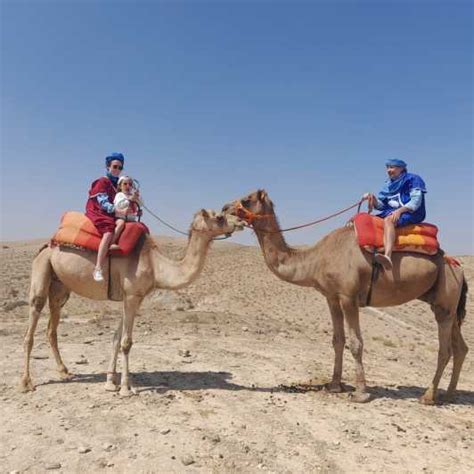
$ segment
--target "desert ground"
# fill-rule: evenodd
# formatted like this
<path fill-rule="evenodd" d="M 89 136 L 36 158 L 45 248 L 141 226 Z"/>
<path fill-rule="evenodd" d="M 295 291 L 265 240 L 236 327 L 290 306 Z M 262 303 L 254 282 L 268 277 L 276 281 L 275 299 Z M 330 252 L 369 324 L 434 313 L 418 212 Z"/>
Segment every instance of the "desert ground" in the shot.
<path fill-rule="evenodd" d="M 0 336 L 1 347 L 0 472 L 194 472 L 275 472 L 279 473 L 322 472 L 474 472 L 474 303 L 474 256 L 460 256 L 471 289 L 463 333 L 470 350 L 461 373 L 458 396 L 453 403 L 434 406 L 419 405 L 418 399 L 434 375 L 437 356 L 437 325 L 429 307 L 418 300 L 399 307 L 362 310 L 361 321 L 364 338 L 364 363 L 373 401 L 363 405 L 351 403 L 347 393 L 330 394 L 319 388 L 332 375 L 333 355 L 330 316 L 323 297 L 315 291 L 281 282 L 266 268 L 259 248 L 223 242 L 214 243 L 201 278 L 180 292 L 157 291 L 146 299 L 135 325 L 134 344 L 130 354 L 130 366 L 137 395 L 127 399 L 103 390 L 112 337 L 122 311 L 119 303 L 89 301 L 73 295 L 64 308 L 59 329 L 59 345 L 65 363 L 76 376 L 69 382 L 60 381 L 46 337 L 47 309 L 43 311 L 33 348 L 32 375 L 37 390 L 23 395 L 17 390 L 23 363 L 23 336 L 27 326 L 30 265 L 43 240 L 18 242 L 1 242 Z M 177 257 L 183 253 L 185 240 L 160 237 L 159 242 L 164 254 Z M 349 392 L 353 386 L 354 366 L 351 353 L 345 350 L 344 380 Z M 445 388 L 451 371 L 449 365 L 440 387 Z"/>

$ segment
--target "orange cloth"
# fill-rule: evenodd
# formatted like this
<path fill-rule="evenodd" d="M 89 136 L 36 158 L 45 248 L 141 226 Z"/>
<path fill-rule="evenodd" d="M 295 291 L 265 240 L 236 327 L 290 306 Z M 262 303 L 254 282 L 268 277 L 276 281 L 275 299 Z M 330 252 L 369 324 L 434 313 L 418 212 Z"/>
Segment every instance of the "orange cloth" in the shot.
<path fill-rule="evenodd" d="M 85 248 L 90 250 L 97 251 L 102 237 L 95 227 L 90 219 L 83 213 L 73 211 L 69 211 L 62 216 L 59 228 L 51 240 L 52 245 L 72 245 Z M 121 249 L 110 252 L 116 255 L 128 255 L 134 248 L 141 235 L 149 232 L 148 228 L 142 223 L 136 222 L 126 222 L 125 227 L 119 239 L 118 244 Z"/>
<path fill-rule="evenodd" d="M 394 251 L 410 251 L 433 255 L 437 253 L 439 249 L 439 244 L 437 238 L 438 228 L 432 224 L 424 223 L 396 228 L 396 238 L 394 247 Z M 358 213 L 354 219 L 354 224 L 359 245 L 368 250 L 374 250 L 383 251 L 383 244 L 384 224 L 383 219 L 366 213 Z"/>

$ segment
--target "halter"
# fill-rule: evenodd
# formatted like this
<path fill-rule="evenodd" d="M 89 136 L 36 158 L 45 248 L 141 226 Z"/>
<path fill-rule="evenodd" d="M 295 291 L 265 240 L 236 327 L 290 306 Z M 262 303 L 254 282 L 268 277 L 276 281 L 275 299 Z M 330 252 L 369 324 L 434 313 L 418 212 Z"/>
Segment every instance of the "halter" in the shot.
<path fill-rule="evenodd" d="M 271 217 L 271 214 L 256 214 L 249 210 L 243 206 L 241 201 L 239 201 L 235 204 L 237 216 L 238 217 L 246 221 L 248 225 L 252 225 L 255 220 L 262 219 L 269 217 Z"/>

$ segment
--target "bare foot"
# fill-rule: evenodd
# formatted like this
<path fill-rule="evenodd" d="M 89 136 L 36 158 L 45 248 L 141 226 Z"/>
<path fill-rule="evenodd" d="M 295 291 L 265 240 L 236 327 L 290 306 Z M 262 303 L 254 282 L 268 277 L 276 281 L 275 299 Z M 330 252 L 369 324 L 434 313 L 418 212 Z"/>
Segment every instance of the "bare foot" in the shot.
<path fill-rule="evenodd" d="M 390 257 L 387 256 L 383 254 L 377 254 L 375 257 L 376 262 L 382 265 L 385 270 L 392 270 L 393 266 Z"/>

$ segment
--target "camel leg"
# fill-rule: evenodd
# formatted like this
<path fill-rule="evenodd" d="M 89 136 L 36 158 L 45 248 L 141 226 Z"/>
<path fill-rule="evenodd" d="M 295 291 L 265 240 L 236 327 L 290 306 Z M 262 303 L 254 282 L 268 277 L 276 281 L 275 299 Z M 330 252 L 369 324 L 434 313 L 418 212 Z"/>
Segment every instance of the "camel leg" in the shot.
<path fill-rule="evenodd" d="M 23 375 L 19 387 L 21 392 L 26 392 L 34 390 L 34 386 L 30 374 L 30 357 L 34 341 L 34 335 L 41 312 L 46 302 L 48 296 L 48 292 L 51 280 L 51 274 L 52 270 L 50 265 L 48 249 L 44 249 L 33 261 L 29 301 L 29 323 L 24 340 L 24 351 L 25 355 Z"/>
<path fill-rule="evenodd" d="M 341 297 L 340 301 L 342 310 L 347 324 L 349 336 L 349 347 L 355 361 L 356 371 L 356 390 L 352 395 L 351 400 L 355 402 L 364 403 L 370 400 L 370 395 L 367 391 L 365 376 L 362 360 L 363 352 L 363 340 L 361 334 L 359 320 L 359 310 L 356 302 L 349 298 Z"/>
<path fill-rule="evenodd" d="M 133 343 L 132 338 L 134 318 L 137 311 L 142 300 L 142 297 L 131 295 L 133 296 L 125 296 L 124 301 L 123 330 L 121 342 L 121 347 L 123 358 L 122 376 L 121 381 L 120 396 L 130 396 L 133 394 L 129 380 L 129 353 Z"/>
<path fill-rule="evenodd" d="M 57 330 L 60 320 L 60 311 L 69 298 L 70 291 L 59 281 L 52 281 L 49 291 L 49 298 L 50 318 L 48 324 L 48 331 L 47 329 L 48 338 L 58 369 L 61 379 L 65 380 L 69 380 L 72 376 L 63 362 L 59 351 L 57 337 Z"/>
<path fill-rule="evenodd" d="M 333 337 L 332 341 L 335 354 L 334 367 L 332 380 L 326 387 L 330 392 L 339 393 L 343 391 L 343 388 L 341 384 L 343 360 L 343 354 L 345 342 L 344 319 L 342 310 L 338 298 L 330 299 L 328 297 L 327 301 L 331 313 L 333 329 Z"/>
<path fill-rule="evenodd" d="M 434 310 L 438 326 L 438 333 L 439 345 L 437 366 L 434 378 L 431 385 L 420 399 L 420 402 L 424 404 L 431 405 L 435 404 L 436 402 L 437 391 L 439 383 L 445 368 L 448 363 L 451 356 L 451 343 L 453 323 L 455 323 L 455 315 L 449 314 L 449 311 L 439 307 L 435 307 Z"/>
<path fill-rule="evenodd" d="M 105 388 L 106 391 L 119 391 L 118 378 L 116 370 L 116 366 L 118 354 L 120 348 L 120 344 L 122 336 L 123 319 L 121 319 L 118 326 L 117 330 L 115 332 L 112 345 L 112 351 L 107 373 L 107 378 Z"/>
<path fill-rule="evenodd" d="M 453 324 L 452 333 L 452 341 L 453 363 L 453 370 L 450 382 L 447 391 L 446 397 L 446 401 L 451 401 L 454 396 L 462 367 L 464 360 L 468 352 L 468 348 L 462 336 L 461 331 L 459 325 L 456 320 Z"/>

